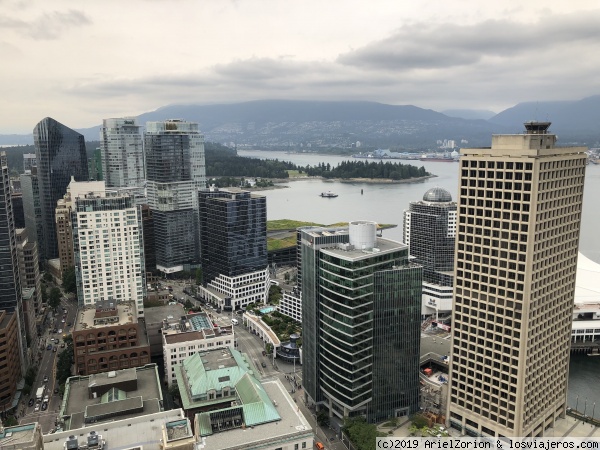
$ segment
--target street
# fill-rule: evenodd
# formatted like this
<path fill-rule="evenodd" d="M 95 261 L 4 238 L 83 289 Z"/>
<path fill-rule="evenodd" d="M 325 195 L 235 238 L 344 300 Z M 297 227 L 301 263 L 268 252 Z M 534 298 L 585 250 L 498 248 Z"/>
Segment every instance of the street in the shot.
<path fill-rule="evenodd" d="M 55 421 L 60 408 L 62 399 L 58 394 L 54 394 L 54 390 L 59 387 L 56 381 L 56 363 L 58 356 L 64 349 L 60 347 L 63 341 L 63 336 L 70 334 L 76 317 L 77 305 L 75 301 L 63 299 L 55 314 L 48 318 L 41 337 L 38 352 L 38 372 L 29 397 L 23 398 L 19 406 L 20 425 L 37 422 L 41 425 L 43 433 L 47 433 L 55 427 Z M 35 402 L 33 406 L 28 406 L 28 402 L 31 397 L 35 399 L 36 391 L 40 386 L 46 386 L 45 393 L 49 398 L 48 407 L 45 411 L 41 411 L 41 403 Z M 56 352 L 46 349 L 49 344 L 57 348 Z M 39 412 L 34 411 L 36 404 L 40 404 Z M 48 376 L 48 383 L 43 383 L 44 376 Z M 53 333 L 54 329 L 63 331 L 61 333 Z M 66 318 L 63 309 L 67 309 Z M 73 324 L 68 327 L 68 323 Z"/>

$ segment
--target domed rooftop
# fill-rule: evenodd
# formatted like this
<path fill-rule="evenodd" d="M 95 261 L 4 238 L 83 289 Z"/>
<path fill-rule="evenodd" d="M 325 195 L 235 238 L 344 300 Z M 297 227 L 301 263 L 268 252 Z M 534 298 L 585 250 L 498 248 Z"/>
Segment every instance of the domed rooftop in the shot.
<path fill-rule="evenodd" d="M 423 201 L 432 202 L 451 202 L 452 198 L 451 194 L 446 190 L 439 187 L 435 187 L 430 189 L 425 193 L 423 197 Z"/>

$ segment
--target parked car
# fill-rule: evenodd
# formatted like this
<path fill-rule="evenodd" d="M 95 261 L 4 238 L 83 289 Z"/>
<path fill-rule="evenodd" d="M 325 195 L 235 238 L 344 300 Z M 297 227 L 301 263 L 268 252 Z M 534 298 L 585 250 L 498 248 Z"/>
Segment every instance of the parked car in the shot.
<path fill-rule="evenodd" d="M 65 343 L 63 343 L 65 342 L 61 343 L 60 347 L 63 348 L 65 348 Z"/>
<path fill-rule="evenodd" d="M 30 398 L 28 404 L 29 407 L 33 406 L 35 404 L 35 400 L 34 398 Z"/>
<path fill-rule="evenodd" d="M 54 346 L 53 348 L 53 352 L 57 352 L 57 348 L 59 347 Z"/>
<path fill-rule="evenodd" d="M 52 350 L 53 347 L 52 344 L 48 344 L 46 348 L 48 349 L 46 350 Z"/>
<path fill-rule="evenodd" d="M 40 405 L 38 404 L 36 404 L 34 410 L 34 412 L 39 412 L 40 410 Z"/>
<path fill-rule="evenodd" d="M 244 313 L 244 310 L 238 310 L 237 309 L 236 314 L 241 315 L 245 314 Z"/>
<path fill-rule="evenodd" d="M 44 411 L 48 408 L 48 403 L 42 403 L 41 410 Z"/>
<path fill-rule="evenodd" d="M 261 364 L 263 368 L 266 368 L 267 366 L 265 362 L 262 362 Z"/>
<path fill-rule="evenodd" d="M 55 329 L 53 329 L 53 333 L 58 333 L 58 331 L 55 327 Z"/>
<path fill-rule="evenodd" d="M 264 349 L 262 352 L 263 357 L 264 356 L 266 356 L 266 352 Z"/>
<path fill-rule="evenodd" d="M 64 331 L 62 329 L 58 329 L 58 332 L 56 333 L 60 334 Z"/>
<path fill-rule="evenodd" d="M 48 376 L 46 375 L 44 375 L 43 380 L 44 382 L 48 382 Z"/>

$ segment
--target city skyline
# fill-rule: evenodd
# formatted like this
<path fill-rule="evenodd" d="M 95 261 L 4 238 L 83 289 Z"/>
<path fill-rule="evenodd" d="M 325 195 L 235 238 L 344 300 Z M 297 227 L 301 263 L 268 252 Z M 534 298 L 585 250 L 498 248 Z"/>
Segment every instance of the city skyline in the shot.
<path fill-rule="evenodd" d="M 600 63 L 594 54 L 600 37 L 597 27 L 600 11 L 596 2 L 587 0 L 566 3 L 533 1 L 523 4 L 515 0 L 494 4 L 469 1 L 454 3 L 435 1 L 422 6 L 383 0 L 374 5 L 363 2 L 305 2 L 293 5 L 272 0 L 265 1 L 197 2 L 182 0 L 175 5 L 139 0 L 122 5 L 115 2 L 75 4 L 62 0 L 49 3 L 6 0 L 0 3 L 0 21 L 4 31 L 0 46 L 0 56 L 10 62 L 10 70 L 1 74 L 4 104 L 0 134 L 30 133 L 36 117 L 52 116 L 76 128 L 95 126 L 101 117 L 131 116 L 173 103 L 225 103 L 263 99 L 369 100 L 393 104 L 411 104 L 440 111 L 449 108 L 490 109 L 497 112 L 522 101 L 579 99 L 600 93 L 596 74 Z M 547 67 L 549 60 L 555 64 L 541 76 L 532 67 Z"/>

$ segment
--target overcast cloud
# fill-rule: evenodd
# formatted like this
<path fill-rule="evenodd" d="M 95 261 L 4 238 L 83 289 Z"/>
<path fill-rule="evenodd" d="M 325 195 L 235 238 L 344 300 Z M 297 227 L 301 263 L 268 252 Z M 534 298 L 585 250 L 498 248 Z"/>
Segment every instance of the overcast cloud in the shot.
<path fill-rule="evenodd" d="M 0 4 L 0 61 L 1 134 L 30 132 L 38 121 L 48 115 L 74 128 L 96 125 L 105 117 L 136 115 L 172 103 L 225 103 L 262 99 L 369 100 L 393 104 L 409 104 L 432 109 L 464 108 L 501 110 L 523 101 L 574 100 L 600 93 L 600 26 L 600 4 L 595 0 L 482 2 L 478 0 L 433 0 L 424 5 L 419 2 L 340 0 L 291 2 L 286 0 L 180 0 L 174 1 L 142 0 L 90 2 L 33 0 L 29 2 L 2 0 Z"/>

